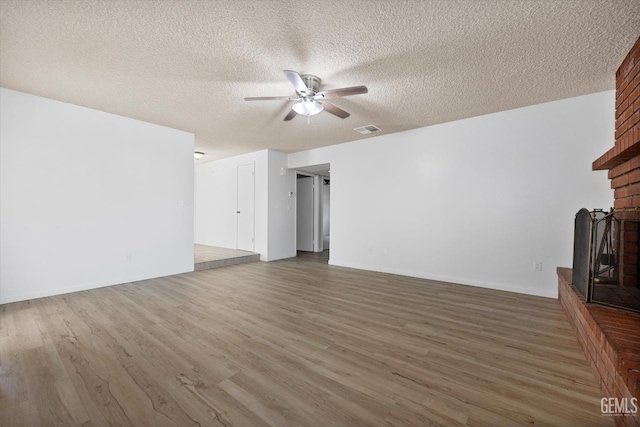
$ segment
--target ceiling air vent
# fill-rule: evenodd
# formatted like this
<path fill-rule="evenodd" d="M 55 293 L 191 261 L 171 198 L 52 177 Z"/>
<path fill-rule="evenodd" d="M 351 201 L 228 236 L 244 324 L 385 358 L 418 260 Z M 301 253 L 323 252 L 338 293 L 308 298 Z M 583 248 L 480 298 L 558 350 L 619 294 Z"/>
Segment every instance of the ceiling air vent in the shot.
<path fill-rule="evenodd" d="M 354 128 L 354 130 L 362 134 L 368 134 L 372 133 L 379 132 L 382 130 L 374 125 L 365 125 L 367 126 L 357 127 L 359 128 Z"/>

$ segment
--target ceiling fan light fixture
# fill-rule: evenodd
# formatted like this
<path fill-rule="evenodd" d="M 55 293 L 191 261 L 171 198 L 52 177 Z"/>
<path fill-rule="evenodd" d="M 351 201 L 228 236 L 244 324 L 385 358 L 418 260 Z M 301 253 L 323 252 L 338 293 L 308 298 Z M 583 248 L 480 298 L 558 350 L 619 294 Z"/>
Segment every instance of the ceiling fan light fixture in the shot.
<path fill-rule="evenodd" d="M 324 109 L 323 105 L 318 102 L 314 100 L 310 100 L 306 99 L 299 102 L 293 105 L 292 108 L 297 114 L 306 116 L 310 116 L 315 115 L 319 113 Z"/>
<path fill-rule="evenodd" d="M 320 85 L 321 79 L 316 76 L 307 74 L 301 75 L 294 71 L 290 70 L 285 70 L 284 72 L 295 90 L 297 96 L 277 96 L 245 97 L 244 101 L 269 100 L 276 100 L 297 101 L 282 121 L 290 121 L 299 114 L 307 117 L 307 122 L 310 123 L 310 116 L 315 115 L 323 111 L 327 112 L 342 119 L 349 118 L 350 114 L 332 103 L 327 102 L 324 104 L 320 101 L 348 96 L 368 93 L 368 88 L 362 85 L 358 86 L 324 90 L 320 91 Z"/>

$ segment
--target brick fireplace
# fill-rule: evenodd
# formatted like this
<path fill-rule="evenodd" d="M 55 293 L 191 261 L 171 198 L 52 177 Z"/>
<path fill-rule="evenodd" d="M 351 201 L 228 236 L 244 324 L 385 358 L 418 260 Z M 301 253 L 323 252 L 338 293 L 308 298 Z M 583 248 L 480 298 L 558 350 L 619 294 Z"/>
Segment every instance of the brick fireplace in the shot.
<path fill-rule="evenodd" d="M 620 263 L 621 282 L 623 286 L 637 287 L 640 283 L 638 276 L 639 271 L 638 244 L 638 234 L 640 219 L 640 38 L 634 46 L 619 68 L 616 74 L 616 117 L 615 144 L 613 148 L 592 163 L 593 170 L 608 170 L 608 176 L 611 181 L 611 186 L 614 190 L 614 208 L 617 218 L 621 220 Z"/>
<path fill-rule="evenodd" d="M 640 260 L 639 256 L 640 226 L 640 37 L 616 72 L 615 146 L 593 162 L 592 170 L 607 170 L 614 193 L 614 215 L 619 221 L 619 249 L 618 266 L 620 290 L 634 296 L 640 294 Z M 605 397 L 624 398 L 640 398 L 640 314 L 599 304 L 587 303 L 582 295 L 571 283 L 571 270 L 559 267 L 559 299 L 576 333 L 581 346 Z M 640 427 L 640 413 L 634 415 L 614 417 L 617 425 Z"/>

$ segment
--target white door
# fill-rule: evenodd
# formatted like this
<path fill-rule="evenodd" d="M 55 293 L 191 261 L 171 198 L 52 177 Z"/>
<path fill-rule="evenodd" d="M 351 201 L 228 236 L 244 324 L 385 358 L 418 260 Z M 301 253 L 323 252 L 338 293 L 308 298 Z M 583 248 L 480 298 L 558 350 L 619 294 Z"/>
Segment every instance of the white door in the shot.
<path fill-rule="evenodd" d="M 242 165 L 237 167 L 237 249 L 249 251 L 254 251 L 254 164 Z"/>
<path fill-rule="evenodd" d="M 297 202 L 296 209 L 297 215 L 296 222 L 297 250 L 304 251 L 308 251 L 312 252 L 314 249 L 314 199 L 313 177 L 298 175 L 297 182 Z"/>

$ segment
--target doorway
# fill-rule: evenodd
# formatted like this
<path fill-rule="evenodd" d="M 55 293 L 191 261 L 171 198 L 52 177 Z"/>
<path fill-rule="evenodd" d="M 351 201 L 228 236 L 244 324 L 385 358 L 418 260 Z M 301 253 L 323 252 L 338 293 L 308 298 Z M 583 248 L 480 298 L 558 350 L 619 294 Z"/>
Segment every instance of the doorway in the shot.
<path fill-rule="evenodd" d="M 315 240 L 314 231 L 314 210 L 315 206 L 314 199 L 314 178 L 310 176 L 298 174 L 296 182 L 297 191 L 296 208 L 296 249 L 299 251 L 313 252 Z"/>
<path fill-rule="evenodd" d="M 330 249 L 330 178 L 325 177 L 321 177 L 322 186 L 321 199 L 321 214 L 322 222 L 321 226 L 322 246 L 322 250 L 326 251 Z"/>
<path fill-rule="evenodd" d="M 315 252 L 319 259 L 324 259 L 325 263 L 329 259 L 330 231 L 330 164 L 324 164 L 297 169 L 296 190 L 296 250 L 306 253 L 306 257 Z"/>

